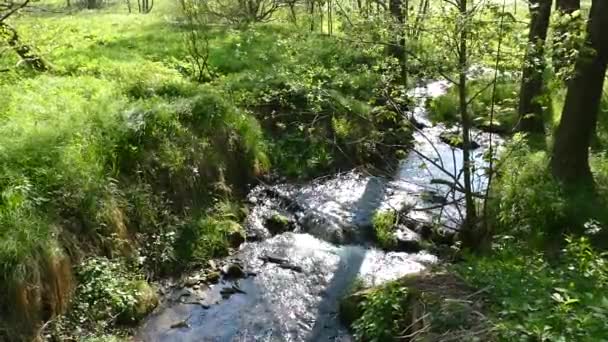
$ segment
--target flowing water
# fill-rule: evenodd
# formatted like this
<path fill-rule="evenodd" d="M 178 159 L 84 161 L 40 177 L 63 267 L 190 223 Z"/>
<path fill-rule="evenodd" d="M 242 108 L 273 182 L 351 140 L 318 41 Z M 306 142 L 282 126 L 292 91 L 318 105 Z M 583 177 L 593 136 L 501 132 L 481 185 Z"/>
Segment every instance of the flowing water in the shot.
<path fill-rule="evenodd" d="M 434 82 L 411 91 L 418 104 L 411 114 L 424 127 L 414 134 L 415 150 L 402 163 L 392 179 L 369 176 L 356 170 L 302 185 L 288 184 L 256 187 L 249 195 L 252 209 L 246 221 L 247 240 L 234 255 L 220 262 L 225 266 L 238 264 L 242 274 L 232 278 L 225 274 L 216 285 L 175 286 L 169 290 L 163 304 L 145 321 L 135 340 L 142 341 L 351 341 L 352 337 L 338 319 L 338 302 L 356 279 L 368 285 L 376 285 L 410 274 L 420 272 L 437 261 L 437 257 L 414 247 L 419 235 L 410 227 L 402 227 L 396 234 L 400 241 L 415 243 L 402 245 L 400 251 L 386 252 L 375 248 L 372 243 L 371 220 L 375 211 L 393 209 L 406 212 L 411 225 L 438 224 L 449 230 L 456 228 L 463 218 L 456 204 L 433 208 L 460 195 L 448 195 L 450 187 L 432 180 L 454 181 L 462 167 L 462 151 L 440 141 L 439 135 L 446 127 L 432 125 L 427 119 L 425 106 L 427 98 L 442 95 L 446 89 L 446 82 Z M 487 134 L 476 132 L 474 138 L 481 146 L 474 154 L 477 175 L 474 189 L 482 191 L 487 180 L 483 175 L 484 162 L 482 156 L 491 140 Z M 268 222 L 276 222 L 278 217 L 281 224 L 276 228 Z"/>

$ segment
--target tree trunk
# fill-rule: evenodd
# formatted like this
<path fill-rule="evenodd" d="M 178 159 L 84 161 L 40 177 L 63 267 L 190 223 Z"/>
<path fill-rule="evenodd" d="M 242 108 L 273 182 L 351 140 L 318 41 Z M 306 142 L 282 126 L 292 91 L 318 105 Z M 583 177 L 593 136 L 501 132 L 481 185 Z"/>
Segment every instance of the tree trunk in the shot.
<path fill-rule="evenodd" d="M 535 133 L 544 133 L 543 111 L 542 107 L 537 98 L 542 94 L 543 86 L 543 73 L 545 68 L 544 55 L 544 48 L 547 36 L 552 4 L 552 0 L 531 0 L 530 5 L 531 17 L 528 40 L 528 45 L 526 53 L 522 75 L 519 106 L 519 122 L 516 128 L 517 131 L 521 131 Z"/>
<path fill-rule="evenodd" d="M 8 24 L 4 22 L 0 22 L 0 37 L 5 37 L 9 45 L 21 59 L 25 63 L 33 68 L 34 70 L 42 72 L 49 70 L 49 67 L 42 57 L 38 56 L 32 49 L 29 45 L 25 44 L 21 41 L 19 36 L 17 32 L 13 27 Z"/>
<path fill-rule="evenodd" d="M 139 12 L 143 14 L 147 14 L 150 13 L 154 5 L 154 4 L 153 0 L 138 0 L 139 10 Z"/>
<path fill-rule="evenodd" d="M 462 26 L 460 29 L 458 54 L 459 62 L 459 78 L 458 87 L 463 143 L 463 170 L 465 198 L 465 209 L 466 215 L 462 229 L 462 237 L 463 247 L 473 250 L 475 250 L 479 247 L 480 235 L 476 228 L 477 214 L 476 207 L 473 196 L 471 159 L 469 146 L 471 146 L 470 137 L 470 132 L 471 122 L 468 110 L 467 87 L 468 55 L 468 25 L 467 18 L 468 14 L 467 5 L 467 0 L 459 0 L 459 14 L 461 17 L 460 21 Z"/>
<path fill-rule="evenodd" d="M 314 32 L 315 25 L 314 12 L 315 5 L 314 0 L 309 0 L 310 2 L 310 9 L 309 7 L 310 13 L 310 31 L 313 32 Z"/>
<path fill-rule="evenodd" d="M 418 14 L 417 14 L 414 26 L 413 39 L 417 41 L 419 38 L 421 32 L 422 26 L 422 24 L 427 15 L 429 8 L 429 0 L 421 0 L 419 5 Z"/>
<path fill-rule="evenodd" d="M 289 8 L 292 21 L 295 26 L 298 26 L 296 9 L 295 8 L 296 3 L 295 1 L 291 1 L 290 3 L 289 1 Z"/>
<path fill-rule="evenodd" d="M 593 178 L 589 164 L 589 149 L 592 137 L 597 121 L 597 117 L 601 99 L 606 71 L 608 64 L 608 35 L 604 32 L 608 32 L 608 0 L 593 0 L 589 20 L 587 27 L 587 36 L 585 47 L 593 49 L 594 53 L 583 53 L 577 60 L 575 67 L 576 72 L 568 86 L 568 90 L 560 123 L 555 136 L 555 143 L 551 160 L 552 174 L 565 185 L 570 186 L 582 185 L 593 186 Z"/>
<path fill-rule="evenodd" d="M 333 26 L 332 0 L 328 0 L 328 34 L 330 37 L 333 33 Z"/>

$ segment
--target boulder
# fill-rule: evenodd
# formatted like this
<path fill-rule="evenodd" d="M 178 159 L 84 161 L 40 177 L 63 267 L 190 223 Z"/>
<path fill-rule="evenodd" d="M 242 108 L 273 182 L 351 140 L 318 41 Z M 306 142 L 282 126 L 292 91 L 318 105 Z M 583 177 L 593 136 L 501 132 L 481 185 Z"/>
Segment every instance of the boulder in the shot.
<path fill-rule="evenodd" d="M 395 233 L 395 237 L 397 242 L 396 246 L 396 250 L 399 251 L 411 253 L 416 253 L 422 250 L 422 237 L 417 233 L 413 230 L 403 225 L 398 225 Z"/>
<path fill-rule="evenodd" d="M 222 268 L 222 272 L 226 277 L 227 278 L 232 279 L 243 278 L 247 275 L 246 274 L 243 269 L 239 264 L 235 263 L 231 263 L 231 264 L 226 265 Z"/>
<path fill-rule="evenodd" d="M 447 202 L 446 196 L 442 195 L 437 192 L 428 190 L 426 190 L 420 193 L 420 195 L 421 199 L 429 203 L 436 204 L 446 204 Z"/>
<path fill-rule="evenodd" d="M 292 220 L 286 216 L 281 214 L 275 211 L 270 217 L 266 218 L 265 222 L 265 226 L 273 236 L 274 235 L 280 234 L 294 229 L 294 224 Z"/>
<path fill-rule="evenodd" d="M 192 287 L 200 283 L 201 279 L 197 276 L 193 276 L 186 279 L 183 284 L 184 287 Z"/>
<path fill-rule="evenodd" d="M 494 122 L 490 124 L 490 122 L 484 122 L 486 121 L 475 124 L 477 128 L 484 132 L 490 133 L 501 134 L 505 134 L 509 133 L 510 129 L 503 124 L 499 122 Z"/>
<path fill-rule="evenodd" d="M 240 246 L 241 244 L 245 242 L 246 238 L 246 235 L 244 230 L 242 226 L 239 224 L 235 222 L 231 222 L 230 226 L 228 229 L 227 234 L 228 240 L 231 246 L 235 248 Z"/>

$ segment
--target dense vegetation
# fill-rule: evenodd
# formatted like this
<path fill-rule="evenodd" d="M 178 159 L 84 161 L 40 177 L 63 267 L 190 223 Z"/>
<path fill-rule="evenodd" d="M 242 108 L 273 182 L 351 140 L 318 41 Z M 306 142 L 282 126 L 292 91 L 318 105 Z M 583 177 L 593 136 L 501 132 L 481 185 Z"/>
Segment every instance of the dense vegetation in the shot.
<path fill-rule="evenodd" d="M 502 149 L 492 148 L 487 153 L 490 186 L 487 194 L 476 194 L 471 184 L 475 177 L 469 149 L 464 148 L 462 178 L 454 179 L 453 188 L 466 215 L 457 244 L 451 247 L 454 264 L 445 265 L 439 275 L 446 289 L 430 278 L 413 284 L 408 278 L 364 293 L 351 327 L 360 340 L 412 340 L 427 335 L 440 340 L 453 330 L 464 340 L 600 341 L 608 338 L 605 322 L 608 317 L 606 238 L 608 187 L 608 97 L 603 95 L 608 53 L 608 5 L 602 0 L 586 2 L 558 0 L 556 13 L 551 14 L 552 0 L 531 0 L 529 12 L 515 2 L 475 1 L 295 1 L 253 0 L 245 7 L 242 1 L 140 1 L 136 4 L 89 0 L 78 3 L 46 1 L 0 2 L 0 340 L 109 340 L 121 338 L 157 304 L 156 292 L 150 282 L 204 265 L 209 259 L 225 256 L 243 241 L 244 195 L 256 182 L 280 179 L 303 180 L 363 165 L 388 173 L 411 147 L 412 134 L 420 124 L 407 115 L 412 103 L 406 92 L 421 81 L 443 78 L 453 84 L 446 94 L 428 102 L 431 122 L 458 127 L 459 142 L 469 147 L 473 128 L 500 134 L 509 141 Z M 399 219 L 393 211 L 375 214 L 373 223 L 378 243 L 388 250 L 395 246 L 391 231 Z M 455 299 L 470 300 L 472 306 L 444 306 Z M 427 302 L 432 330 L 422 323 L 428 322 L 420 302 Z M 466 319 L 473 311 L 483 311 L 484 321 Z"/>

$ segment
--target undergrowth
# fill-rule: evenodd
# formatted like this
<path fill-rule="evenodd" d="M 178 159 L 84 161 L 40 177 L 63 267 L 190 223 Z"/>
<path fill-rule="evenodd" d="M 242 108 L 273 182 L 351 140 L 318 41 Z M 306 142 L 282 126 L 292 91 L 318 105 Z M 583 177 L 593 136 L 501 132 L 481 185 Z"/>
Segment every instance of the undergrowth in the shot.
<path fill-rule="evenodd" d="M 513 239 L 505 236 L 498 243 L 493 254 L 485 258 L 471 258 L 455 269 L 470 283 L 486 291 L 491 304 L 491 317 L 501 340 L 508 341 L 534 340 L 541 341 L 602 341 L 608 339 L 605 321 L 608 315 L 608 298 L 606 294 L 608 283 L 608 269 L 605 255 L 592 247 L 588 237 L 568 238 L 559 260 L 549 259 L 542 254 Z"/>

